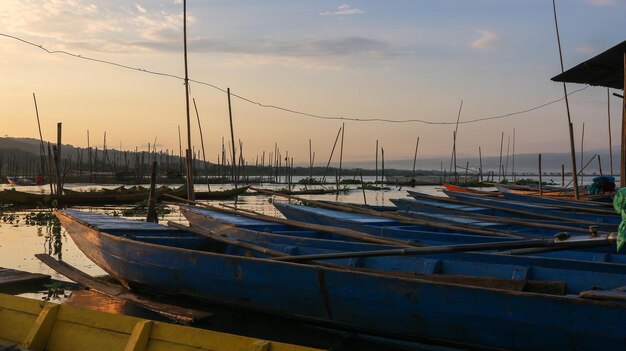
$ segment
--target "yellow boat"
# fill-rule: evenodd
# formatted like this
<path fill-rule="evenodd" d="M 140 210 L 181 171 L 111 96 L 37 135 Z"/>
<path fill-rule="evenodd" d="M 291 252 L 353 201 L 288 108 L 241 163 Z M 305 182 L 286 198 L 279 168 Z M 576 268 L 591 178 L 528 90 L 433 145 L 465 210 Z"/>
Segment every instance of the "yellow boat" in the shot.
<path fill-rule="evenodd" d="M 4 345 L 16 345 L 21 348 L 30 350 L 63 351 L 68 350 L 113 351 L 118 350 L 131 351 L 166 351 L 204 350 L 221 351 L 310 351 L 318 349 L 200 329 L 128 316 L 95 311 L 64 304 L 57 304 L 4 294 L 0 294 L 0 349 Z"/>

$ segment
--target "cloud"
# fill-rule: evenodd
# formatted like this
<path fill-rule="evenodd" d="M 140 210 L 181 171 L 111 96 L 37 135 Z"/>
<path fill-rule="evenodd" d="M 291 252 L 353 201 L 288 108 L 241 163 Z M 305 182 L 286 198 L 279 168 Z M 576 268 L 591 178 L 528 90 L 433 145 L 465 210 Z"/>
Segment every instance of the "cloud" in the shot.
<path fill-rule="evenodd" d="M 135 6 L 140 13 L 144 14 L 148 11 L 146 9 L 139 4 L 135 4 Z"/>
<path fill-rule="evenodd" d="M 336 11 L 332 11 L 324 12 L 320 13 L 321 16 L 344 16 L 362 14 L 366 11 L 357 8 L 353 8 L 349 5 L 345 4 L 339 5 Z"/>
<path fill-rule="evenodd" d="M 475 49 L 489 49 L 494 47 L 498 45 L 501 41 L 500 37 L 496 33 L 492 31 L 484 30 L 478 30 L 481 36 L 475 40 L 471 42 L 471 47 Z"/>
<path fill-rule="evenodd" d="M 617 4 L 618 1 L 616 0 L 586 0 L 586 2 L 592 5 L 597 6 L 609 6 Z"/>
<path fill-rule="evenodd" d="M 68 50 L 84 49 L 102 52 L 121 52 L 136 48 L 126 42 L 166 40 L 164 41 L 180 40 L 182 28 L 182 16 L 176 5 L 170 4 L 170 8 L 148 12 L 145 7 L 137 3 L 126 4 L 118 1 L 104 2 L 96 0 L 0 0 L 0 28 L 7 32 L 18 33 L 25 38 L 38 42 L 53 49 Z M 188 22 L 192 23 L 196 20 L 192 15 L 188 15 Z M 120 32 L 124 32 L 124 36 L 120 36 Z"/>

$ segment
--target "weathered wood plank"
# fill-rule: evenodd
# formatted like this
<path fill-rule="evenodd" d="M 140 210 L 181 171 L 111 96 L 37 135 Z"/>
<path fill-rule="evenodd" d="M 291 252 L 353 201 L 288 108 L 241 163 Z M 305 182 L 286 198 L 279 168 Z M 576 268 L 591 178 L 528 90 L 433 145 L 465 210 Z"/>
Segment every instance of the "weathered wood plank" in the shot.
<path fill-rule="evenodd" d="M 36 273 L 31 273 L 8 268 L 0 268 L 0 289 L 7 288 L 13 288 L 22 285 L 26 285 L 37 284 L 42 283 L 48 281 L 51 277 L 48 275 Z"/>
<path fill-rule="evenodd" d="M 155 301 L 148 298 L 136 295 L 124 287 L 120 285 L 100 281 L 62 261 L 58 261 L 51 256 L 46 254 L 37 254 L 34 256 L 59 273 L 76 282 L 108 296 L 125 300 L 139 306 L 158 313 L 162 315 L 184 324 L 189 324 L 199 320 L 203 320 L 211 317 L 212 313 L 182 307 Z"/>

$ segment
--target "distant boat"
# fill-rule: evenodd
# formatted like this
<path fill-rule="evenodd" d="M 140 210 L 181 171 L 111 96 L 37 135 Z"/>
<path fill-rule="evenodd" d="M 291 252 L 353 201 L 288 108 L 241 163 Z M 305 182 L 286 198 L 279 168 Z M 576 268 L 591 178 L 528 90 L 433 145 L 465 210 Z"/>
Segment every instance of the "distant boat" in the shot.
<path fill-rule="evenodd" d="M 147 200 L 150 193 L 141 191 L 135 192 L 118 192 L 114 191 L 100 192 L 102 191 L 89 192 L 69 191 L 62 195 L 58 196 L 47 194 L 39 194 L 14 190 L 5 190 L 0 192 L 0 201 L 26 206 L 50 205 L 56 200 L 59 206 L 84 205 L 111 205 L 127 203 L 135 203 Z M 232 198 L 242 194 L 247 191 L 248 187 L 215 191 L 195 192 L 196 199 L 208 200 L 211 199 L 219 200 Z M 186 198 L 186 193 L 182 189 L 158 188 L 157 193 L 158 199 L 163 199 L 166 194 L 171 194 L 182 198 Z"/>
<path fill-rule="evenodd" d="M 34 180 L 30 179 L 14 177 L 15 176 L 6 176 L 7 180 L 10 185 L 15 186 L 24 186 L 41 185 L 45 184 L 43 177 L 39 176 L 36 176 Z"/>

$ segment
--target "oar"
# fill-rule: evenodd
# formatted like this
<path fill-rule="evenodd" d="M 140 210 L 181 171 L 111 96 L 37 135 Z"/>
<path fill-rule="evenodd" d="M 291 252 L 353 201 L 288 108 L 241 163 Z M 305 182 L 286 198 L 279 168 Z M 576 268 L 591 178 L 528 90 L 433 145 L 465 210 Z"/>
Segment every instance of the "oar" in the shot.
<path fill-rule="evenodd" d="M 441 197 L 437 197 L 429 195 L 411 192 L 409 196 L 417 198 L 425 198 L 440 201 L 458 204 L 485 208 L 502 211 L 515 214 L 553 220 L 564 221 L 589 225 L 604 225 L 611 228 L 616 227 L 613 225 L 582 220 L 570 218 L 566 218 L 558 216 L 531 212 L 517 209 L 505 208 L 492 205 L 469 202 L 457 199 Z"/>
<path fill-rule="evenodd" d="M 250 188 L 258 192 L 272 195 L 279 196 L 300 201 L 304 203 L 311 204 L 319 207 L 348 212 L 364 214 L 392 219 L 396 220 L 404 224 L 421 225 L 435 228 L 444 229 L 449 231 L 464 232 L 489 236 L 498 236 L 518 238 L 532 238 L 537 236 L 519 234 L 515 234 L 503 231 L 478 229 L 474 227 L 463 225 L 454 225 L 410 218 L 396 214 L 372 210 L 364 208 L 346 206 L 344 205 L 332 204 L 278 193 L 264 189 Z"/>
<path fill-rule="evenodd" d="M 306 255 L 286 257 L 275 257 L 270 260 L 296 262 L 310 260 L 322 260 L 365 257 L 396 256 L 411 255 L 453 253 L 492 250 L 499 250 L 529 248 L 561 248 L 565 249 L 584 248 L 613 245 L 615 244 L 615 238 L 609 236 L 604 238 L 589 239 L 569 241 L 563 241 L 556 239 L 544 239 L 524 240 L 509 242 L 498 242 L 475 244 L 468 244 L 413 248 L 390 249 L 370 251 L 348 252 Z"/>

